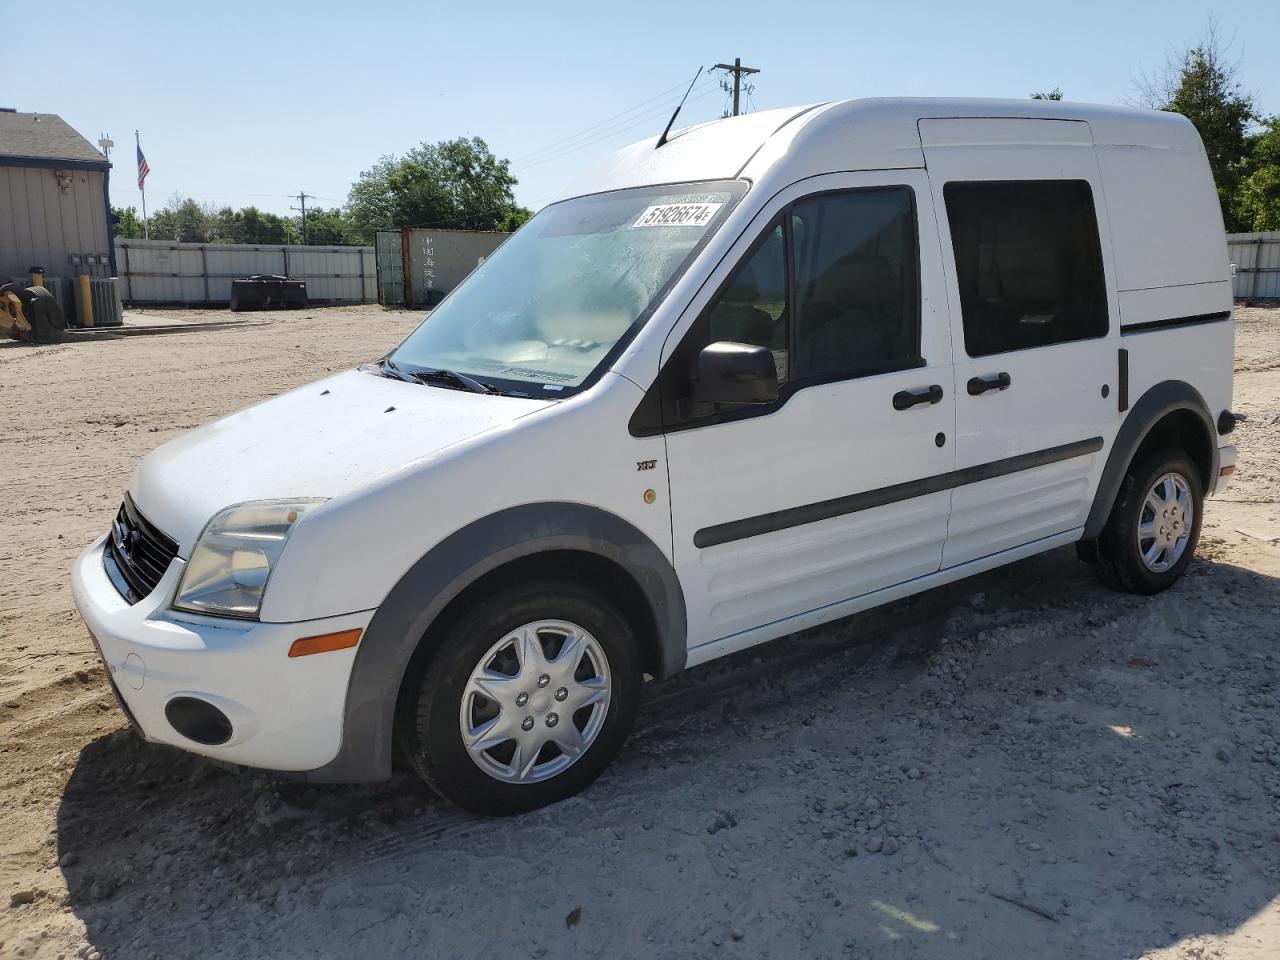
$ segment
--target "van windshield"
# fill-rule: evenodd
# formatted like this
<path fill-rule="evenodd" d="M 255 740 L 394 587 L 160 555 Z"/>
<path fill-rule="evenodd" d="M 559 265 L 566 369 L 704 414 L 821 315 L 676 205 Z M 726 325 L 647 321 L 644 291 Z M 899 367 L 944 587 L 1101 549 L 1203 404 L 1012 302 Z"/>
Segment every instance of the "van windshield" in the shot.
<path fill-rule="evenodd" d="M 614 357 L 653 311 L 745 191 L 745 183 L 730 181 L 632 189 L 576 198 L 544 208 L 472 272 L 391 354 L 395 365 L 403 371 L 446 370 L 465 374 L 508 393 L 552 397 L 571 394 Z"/>

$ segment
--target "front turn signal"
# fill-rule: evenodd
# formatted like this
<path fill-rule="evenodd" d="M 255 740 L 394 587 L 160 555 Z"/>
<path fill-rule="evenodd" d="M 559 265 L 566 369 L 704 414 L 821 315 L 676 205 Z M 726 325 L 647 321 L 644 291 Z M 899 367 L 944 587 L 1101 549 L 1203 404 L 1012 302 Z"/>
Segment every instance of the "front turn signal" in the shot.
<path fill-rule="evenodd" d="M 356 646 L 362 633 L 362 629 L 357 628 L 348 630 L 298 639 L 291 646 L 288 656 L 292 658 L 350 648 Z"/>

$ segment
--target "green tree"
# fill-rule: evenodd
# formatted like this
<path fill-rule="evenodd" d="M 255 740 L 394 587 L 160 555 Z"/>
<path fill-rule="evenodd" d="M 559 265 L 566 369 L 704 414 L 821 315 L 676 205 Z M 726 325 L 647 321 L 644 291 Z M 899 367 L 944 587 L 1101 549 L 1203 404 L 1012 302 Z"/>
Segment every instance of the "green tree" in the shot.
<path fill-rule="evenodd" d="M 1218 39 L 1215 25 L 1211 23 L 1203 38 L 1179 57 L 1167 63 L 1163 72 L 1139 82 L 1142 95 L 1148 106 L 1181 114 L 1193 123 L 1202 139 L 1215 180 L 1228 231 L 1237 230 L 1243 226 L 1236 218 L 1235 195 L 1241 179 L 1247 151 L 1247 133 L 1256 116 L 1255 100 L 1238 79 L 1239 64 L 1228 59 L 1226 50 Z"/>
<path fill-rule="evenodd" d="M 513 232 L 526 222 L 533 216 L 533 212 L 524 206 L 514 206 L 505 211 L 497 229 L 504 232 Z"/>
<path fill-rule="evenodd" d="M 249 206 L 236 211 L 228 207 L 218 211 L 215 218 L 214 238 L 216 242 L 272 245 L 280 245 L 297 242 L 294 238 L 290 223 L 286 218 Z"/>
<path fill-rule="evenodd" d="M 123 239 L 140 239 L 144 237 L 144 231 L 143 224 L 136 207 L 131 206 L 126 208 L 111 207 L 111 213 L 114 220 L 114 236 Z"/>
<path fill-rule="evenodd" d="M 152 214 L 148 220 L 149 231 L 152 239 L 164 239 L 182 242 L 210 242 L 215 232 L 216 212 L 210 205 L 203 205 L 176 192 L 164 207 Z"/>
<path fill-rule="evenodd" d="M 241 242 L 238 230 L 237 218 L 238 213 L 230 207 L 222 207 L 215 212 L 211 229 L 213 237 L 213 242 Z"/>
<path fill-rule="evenodd" d="M 481 138 L 459 138 L 434 144 L 422 144 L 410 150 L 403 158 L 384 156 L 368 170 L 362 172 L 349 194 L 345 213 L 359 238 L 367 241 L 378 228 L 402 226 L 419 226 L 492 231 L 520 218 L 512 190 L 518 180 L 511 174 L 508 160 L 496 158 Z"/>
<path fill-rule="evenodd" d="M 1046 92 L 1041 91 L 1031 94 L 1031 99 L 1051 101 L 1061 101 L 1063 98 L 1063 93 L 1060 87 L 1055 87 L 1051 90 Z"/>
<path fill-rule="evenodd" d="M 1280 115 L 1263 121 L 1261 128 L 1246 137 L 1246 154 L 1242 167 L 1241 176 L 1234 200 L 1235 227 L 1250 232 L 1280 231 Z"/>
<path fill-rule="evenodd" d="M 361 173 L 349 192 L 345 210 L 348 220 L 362 240 L 370 241 L 377 229 L 396 226 L 395 199 L 390 183 L 390 176 L 400 162 L 393 155 L 382 156 L 370 169 Z"/>
<path fill-rule="evenodd" d="M 239 209 L 202 204 L 176 193 L 168 203 L 149 218 L 150 237 L 187 242 L 280 245 L 301 243 L 301 226 L 299 218 L 284 217 L 250 206 Z M 339 208 L 308 210 L 307 231 L 309 243 L 330 245 L 359 243 L 356 232 Z M 117 217 L 116 236 L 130 239 L 143 237 L 143 226 L 135 208 L 112 208 L 113 215 Z"/>
<path fill-rule="evenodd" d="M 317 245 L 338 245 L 353 244 L 358 242 L 355 230 L 339 208 L 328 209 L 317 208 L 308 210 L 306 220 L 306 243 Z M 291 225 L 297 236 L 303 236 L 301 216 L 293 218 Z"/>

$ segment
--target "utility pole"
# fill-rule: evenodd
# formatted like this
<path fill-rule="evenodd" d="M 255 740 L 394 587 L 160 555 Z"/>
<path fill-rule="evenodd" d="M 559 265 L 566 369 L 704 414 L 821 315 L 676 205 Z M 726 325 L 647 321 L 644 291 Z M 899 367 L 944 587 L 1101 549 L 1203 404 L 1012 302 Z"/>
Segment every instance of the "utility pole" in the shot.
<path fill-rule="evenodd" d="M 305 200 L 310 196 L 301 191 L 297 196 L 300 201 L 301 207 L 291 207 L 292 210 L 300 210 L 301 214 L 302 244 L 304 247 L 307 243 L 306 218 L 306 209 Z M 314 200 L 314 195 L 310 197 Z"/>
<path fill-rule="evenodd" d="M 719 69 L 727 71 L 733 74 L 733 106 L 732 115 L 738 117 L 739 113 L 741 80 L 743 76 L 759 73 L 759 68 L 742 67 L 740 58 L 735 58 L 733 65 L 721 63 L 715 65 L 712 69 Z"/>

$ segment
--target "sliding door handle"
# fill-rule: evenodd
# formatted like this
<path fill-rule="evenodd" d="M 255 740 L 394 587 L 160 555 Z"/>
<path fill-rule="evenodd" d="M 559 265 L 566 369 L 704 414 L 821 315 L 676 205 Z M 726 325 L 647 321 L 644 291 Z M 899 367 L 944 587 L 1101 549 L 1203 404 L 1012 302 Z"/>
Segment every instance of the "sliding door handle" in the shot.
<path fill-rule="evenodd" d="M 943 399 L 943 388 L 939 385 L 932 385 L 927 388 L 916 390 L 906 390 L 895 393 L 892 400 L 894 409 L 902 411 L 921 404 L 937 404 Z"/>
<path fill-rule="evenodd" d="M 967 391 L 969 395 L 976 396 L 992 390 L 1006 390 L 1011 384 L 1010 375 L 1006 372 L 979 377 L 973 377 L 967 383 Z"/>

